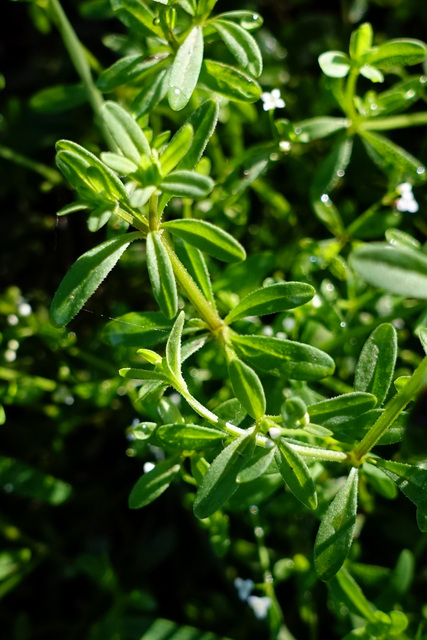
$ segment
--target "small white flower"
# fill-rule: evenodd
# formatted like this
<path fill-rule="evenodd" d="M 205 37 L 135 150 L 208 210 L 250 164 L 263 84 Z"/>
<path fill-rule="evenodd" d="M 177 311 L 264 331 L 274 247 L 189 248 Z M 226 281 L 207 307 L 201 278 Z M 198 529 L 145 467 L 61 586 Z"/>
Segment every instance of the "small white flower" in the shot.
<path fill-rule="evenodd" d="M 396 201 L 396 209 L 401 212 L 417 213 L 419 206 L 413 195 L 412 189 L 412 185 L 406 182 L 399 184 L 396 188 L 396 192 L 401 195 Z"/>
<path fill-rule="evenodd" d="M 19 315 L 23 317 L 28 317 L 32 312 L 32 308 L 29 304 L 25 302 L 21 302 L 18 306 L 17 310 Z"/>
<path fill-rule="evenodd" d="M 279 89 L 274 89 L 270 92 L 263 92 L 261 95 L 261 99 L 263 102 L 263 110 L 268 111 L 273 110 L 277 108 L 285 108 L 285 101 L 281 98 L 281 94 Z"/>
<path fill-rule="evenodd" d="M 249 596 L 248 601 L 249 605 L 252 609 L 256 618 L 259 619 L 265 619 L 267 615 L 268 611 L 272 604 L 272 599 L 266 596 L 261 597 L 257 596 Z"/>
<path fill-rule="evenodd" d="M 151 462 L 145 462 L 143 466 L 143 469 L 144 473 L 148 473 L 154 469 L 155 468 L 155 464 Z"/>
<path fill-rule="evenodd" d="M 234 585 L 237 591 L 238 596 L 241 601 L 246 601 L 250 595 L 254 587 L 254 582 L 250 579 L 244 579 L 237 577 L 234 581 Z"/>
<path fill-rule="evenodd" d="M 287 153 L 289 152 L 291 148 L 291 144 L 290 142 L 285 140 L 281 140 L 279 143 L 279 147 L 282 152 Z"/>

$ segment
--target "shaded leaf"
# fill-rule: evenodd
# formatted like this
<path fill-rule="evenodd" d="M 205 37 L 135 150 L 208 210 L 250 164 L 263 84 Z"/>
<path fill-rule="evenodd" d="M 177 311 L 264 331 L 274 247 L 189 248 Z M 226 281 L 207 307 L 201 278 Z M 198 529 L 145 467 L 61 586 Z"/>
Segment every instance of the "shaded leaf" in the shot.
<path fill-rule="evenodd" d="M 372 393 L 377 398 L 378 406 L 382 405 L 385 400 L 393 378 L 394 371 L 397 355 L 397 335 L 396 331 L 390 323 L 385 323 L 380 325 L 374 330 L 365 343 L 363 347 L 356 366 L 354 387 L 356 391 Z"/>
<path fill-rule="evenodd" d="M 150 232 L 147 236 L 146 254 L 147 256 L 147 266 L 154 296 L 163 314 L 168 318 L 174 318 L 178 309 L 178 297 L 176 283 L 170 259 L 160 237 L 159 232 Z"/>
<path fill-rule="evenodd" d="M 160 427 L 157 432 L 159 439 L 165 444 L 181 450 L 202 450 L 223 441 L 228 436 L 224 433 L 215 429 L 192 424 L 169 424 Z"/>
<path fill-rule="evenodd" d="M 11 493 L 15 493 L 32 499 L 41 500 L 53 505 L 59 505 L 66 501 L 70 496 L 72 492 L 71 486 L 63 481 L 42 472 L 24 463 L 8 457 L 0 456 L 0 485 Z"/>
<path fill-rule="evenodd" d="M 229 234 L 220 228 L 207 221 L 187 218 L 185 219 L 175 220 L 163 223 L 162 227 L 167 229 L 173 235 L 175 235 L 190 244 L 220 260 L 227 262 L 236 262 L 245 259 L 246 255 L 245 251 L 241 244 Z"/>
<path fill-rule="evenodd" d="M 261 76 L 263 65 L 261 53 L 255 39 L 245 29 L 231 21 L 219 18 L 215 18 L 210 24 L 215 28 L 226 45 L 241 66 L 247 70 L 256 77 Z"/>
<path fill-rule="evenodd" d="M 155 468 L 141 476 L 132 489 L 129 498 L 129 508 L 134 509 L 141 508 L 149 504 L 159 497 L 169 486 L 180 470 L 180 464 L 173 464 L 173 460 L 169 459 L 157 462 Z"/>
<path fill-rule="evenodd" d="M 315 509 L 317 506 L 317 495 L 314 483 L 307 466 L 303 459 L 285 440 L 281 439 L 278 444 L 275 459 L 279 470 L 286 484 L 297 499 L 310 509 Z"/>
<path fill-rule="evenodd" d="M 255 102 L 260 98 L 262 90 L 259 84 L 255 81 L 253 77 L 229 65 L 212 60 L 204 60 L 200 76 L 200 82 L 212 91 L 221 95 L 231 100 L 247 102 Z"/>
<path fill-rule="evenodd" d="M 184 108 L 189 101 L 198 81 L 203 58 L 203 35 L 201 26 L 194 26 L 178 50 L 171 68 L 169 83 L 168 97 L 170 106 L 173 110 L 178 111 Z"/>
<path fill-rule="evenodd" d="M 256 420 L 260 418 L 265 414 L 266 408 L 266 403 L 264 391 L 261 381 L 253 369 L 237 358 L 233 358 L 228 365 L 228 370 L 230 379 L 233 389 L 235 395 L 249 415 Z"/>

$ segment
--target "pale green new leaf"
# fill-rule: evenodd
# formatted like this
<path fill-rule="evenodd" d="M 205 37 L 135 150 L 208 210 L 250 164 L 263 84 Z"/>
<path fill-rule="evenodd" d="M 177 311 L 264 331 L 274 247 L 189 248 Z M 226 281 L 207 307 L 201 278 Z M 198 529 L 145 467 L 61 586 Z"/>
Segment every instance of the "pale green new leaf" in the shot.
<path fill-rule="evenodd" d="M 185 319 L 185 315 L 184 311 L 181 311 L 178 316 L 172 328 L 166 346 L 166 361 L 167 365 L 174 377 L 178 380 L 182 380 L 181 371 L 181 345 L 182 335 Z"/>
<path fill-rule="evenodd" d="M 227 262 L 237 262 L 245 259 L 246 255 L 245 251 L 241 244 L 229 234 L 220 228 L 207 221 L 186 218 L 163 223 L 162 227 L 166 229 L 172 234 L 180 238 L 190 244 L 220 260 Z"/>
<path fill-rule="evenodd" d="M 257 13 L 252 11 L 242 10 L 236 10 L 234 11 L 228 11 L 228 12 L 219 14 L 216 18 L 220 19 L 233 20 L 239 23 L 240 26 L 247 31 L 252 31 L 257 29 L 261 27 L 263 23 L 263 19 L 261 15 Z"/>
<path fill-rule="evenodd" d="M 255 446 L 255 436 L 252 429 L 251 429 L 226 447 L 215 459 L 210 466 L 197 492 L 194 504 L 194 512 L 197 517 L 202 519 L 208 517 L 217 510 L 221 508 L 237 489 L 238 485 L 236 479 L 241 470 L 251 457 Z"/>
<path fill-rule="evenodd" d="M 133 162 L 127 158 L 121 155 L 115 153 L 109 152 L 102 152 L 101 155 L 101 159 L 107 166 L 115 171 L 121 175 L 128 175 L 133 173 L 137 171 L 138 165 Z"/>
<path fill-rule="evenodd" d="M 373 37 L 373 31 L 371 23 L 363 23 L 351 34 L 349 52 L 352 59 L 357 60 L 364 54 L 369 50 L 372 45 Z"/>
<path fill-rule="evenodd" d="M 390 323 L 385 323 L 380 325 L 374 330 L 365 343 L 363 347 L 356 366 L 354 387 L 356 391 L 372 393 L 377 399 L 378 407 L 385 401 L 393 377 L 397 354 L 397 335 L 396 331 Z"/>
<path fill-rule="evenodd" d="M 314 483 L 307 466 L 300 454 L 296 451 L 283 439 L 278 442 L 275 458 L 278 468 L 286 484 L 297 499 L 310 509 L 316 509 L 317 505 L 317 495 Z"/>
<path fill-rule="evenodd" d="M 158 232 L 150 232 L 147 236 L 146 252 L 147 260 L 147 266 L 154 296 L 163 314 L 168 318 L 174 318 L 178 309 L 178 299 L 176 283 L 170 259 Z"/>
<path fill-rule="evenodd" d="M 314 563 L 317 574 L 321 580 L 327 581 L 334 577 L 343 564 L 349 552 L 352 542 L 356 522 L 358 483 L 358 470 L 353 467 L 344 485 L 339 491 L 323 516 L 316 539 L 314 549 Z"/>
<path fill-rule="evenodd" d="M 170 72 L 168 96 L 170 106 L 173 110 L 178 111 L 182 109 L 187 105 L 196 86 L 198 81 L 203 57 L 203 34 L 201 26 L 194 26 L 178 50 Z"/>
<path fill-rule="evenodd" d="M 151 150 L 147 140 L 144 134 L 139 126 L 132 116 L 123 109 L 119 104 L 109 101 L 104 104 L 102 108 L 102 113 L 105 125 L 113 139 L 124 156 L 130 160 L 138 166 L 140 162 L 141 156 L 146 156 L 151 157 Z"/>
<path fill-rule="evenodd" d="M 427 300 L 427 257 L 420 251 L 394 246 L 384 243 L 371 243 L 360 245 L 350 255 L 349 264 L 365 281 L 372 285 L 401 296 Z"/>
<path fill-rule="evenodd" d="M 351 64 L 350 60 L 345 53 L 338 51 L 329 51 L 320 55 L 318 59 L 319 65 L 325 75 L 334 78 L 341 78 L 346 76 L 350 70 Z"/>
<path fill-rule="evenodd" d="M 169 486 L 180 470 L 180 464 L 173 464 L 171 459 L 158 462 L 154 468 L 150 471 L 141 476 L 134 486 L 129 497 L 129 508 L 134 509 L 141 508 L 149 504 L 159 497 Z"/>
<path fill-rule="evenodd" d="M 218 120 L 219 106 L 217 101 L 211 100 L 207 100 L 195 111 L 191 115 L 186 124 L 192 126 L 194 135 L 190 148 L 180 162 L 178 168 L 180 170 L 194 170 L 202 156 L 205 149 L 215 129 Z"/>
<path fill-rule="evenodd" d="M 251 316 L 260 316 L 285 311 L 303 305 L 312 299 L 315 294 L 315 290 L 311 285 L 297 282 L 287 282 L 267 286 L 252 292 L 240 301 L 230 312 L 226 317 L 224 321 L 228 324 L 240 318 Z"/>
<path fill-rule="evenodd" d="M 118 261 L 131 242 L 142 237 L 138 231 L 108 240 L 87 252 L 78 259 L 64 277 L 52 301 L 50 312 L 51 323 L 57 327 L 63 327 L 76 315 L 99 286 Z"/>
<path fill-rule="evenodd" d="M 228 48 L 240 65 L 256 77 L 261 76 L 263 65 L 261 53 L 255 39 L 243 28 L 240 25 L 228 20 L 217 18 L 210 23 L 217 31 Z"/>
<path fill-rule="evenodd" d="M 364 62 L 380 68 L 387 68 L 395 66 L 408 66 L 420 63 L 425 60 L 427 53 L 427 46 L 421 41 L 413 39 L 394 39 L 386 42 L 368 51 L 363 57 Z"/>
<path fill-rule="evenodd" d="M 253 369 L 237 358 L 233 358 L 229 363 L 228 370 L 231 383 L 236 397 L 250 416 L 256 420 L 260 418 L 265 414 L 266 408 L 266 401 L 263 387 L 259 378 Z"/>
<path fill-rule="evenodd" d="M 215 301 L 209 272 L 203 253 L 198 249 L 190 244 L 189 244 L 178 239 L 175 243 L 175 249 L 178 256 L 197 284 L 206 298 L 215 309 Z"/>
<path fill-rule="evenodd" d="M 177 132 L 162 152 L 159 157 L 161 168 L 161 173 L 165 176 L 169 174 L 187 154 L 192 144 L 193 138 L 193 127 L 186 122 Z"/>

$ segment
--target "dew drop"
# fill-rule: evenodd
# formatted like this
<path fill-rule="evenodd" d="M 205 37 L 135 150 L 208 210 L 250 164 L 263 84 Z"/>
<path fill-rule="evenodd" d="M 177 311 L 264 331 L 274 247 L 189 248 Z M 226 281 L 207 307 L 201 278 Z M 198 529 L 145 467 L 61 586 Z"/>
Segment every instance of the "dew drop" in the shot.
<path fill-rule="evenodd" d="M 419 166 L 416 171 L 418 175 L 421 175 L 425 173 L 425 167 L 423 166 Z"/>
<path fill-rule="evenodd" d="M 157 17 L 153 19 L 153 25 L 157 26 L 160 25 L 160 19 L 161 18 Z"/>
<path fill-rule="evenodd" d="M 329 201 L 329 196 L 326 194 L 322 194 L 321 198 L 320 198 L 323 203 L 325 203 Z"/>
<path fill-rule="evenodd" d="M 176 89 L 175 87 L 174 92 L 176 95 L 180 95 L 181 94 L 181 90 L 177 88 Z"/>
<path fill-rule="evenodd" d="M 340 327 L 344 328 L 348 325 L 345 324 L 347 323 L 343 321 L 340 323 Z"/>
<path fill-rule="evenodd" d="M 259 512 L 259 507 L 255 505 L 253 505 L 250 507 L 250 511 L 251 515 L 257 515 Z"/>
<path fill-rule="evenodd" d="M 6 483 L 3 487 L 4 491 L 7 493 L 11 493 L 14 489 L 14 485 L 11 483 Z"/>
<path fill-rule="evenodd" d="M 336 172 L 338 177 L 344 177 L 345 173 L 346 172 L 342 169 L 338 169 L 340 170 L 336 170 L 338 171 Z"/>
<path fill-rule="evenodd" d="M 310 256 L 309 260 L 310 260 L 311 263 L 316 263 L 317 261 L 317 257 L 315 256 Z"/>
<path fill-rule="evenodd" d="M 302 132 L 302 128 L 300 127 L 296 127 L 295 130 L 295 134 L 300 135 Z"/>
<path fill-rule="evenodd" d="M 416 94 L 414 90 L 408 90 L 405 94 L 405 99 L 409 99 L 413 98 Z"/>
<path fill-rule="evenodd" d="M 254 528 L 254 533 L 257 538 L 262 538 L 264 535 L 264 531 L 262 527 L 258 526 Z"/>
<path fill-rule="evenodd" d="M 419 81 L 421 84 L 425 84 L 427 81 L 427 76 L 423 75 L 421 77 L 420 75 Z"/>
<path fill-rule="evenodd" d="M 372 111 L 376 111 L 378 107 L 377 104 L 373 103 L 370 106 L 370 110 Z"/>

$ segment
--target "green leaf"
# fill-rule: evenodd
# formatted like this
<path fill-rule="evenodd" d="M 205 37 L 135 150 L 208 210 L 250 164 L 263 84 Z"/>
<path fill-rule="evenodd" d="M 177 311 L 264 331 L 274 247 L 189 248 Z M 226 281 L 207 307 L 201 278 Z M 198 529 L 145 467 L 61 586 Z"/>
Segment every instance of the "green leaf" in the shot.
<path fill-rule="evenodd" d="M 141 476 L 132 489 L 129 498 L 129 508 L 134 509 L 141 508 L 149 504 L 159 497 L 169 486 L 180 470 L 180 464 L 173 464 L 173 460 L 167 459 L 157 463 L 155 468 Z"/>
<path fill-rule="evenodd" d="M 178 299 L 176 283 L 170 259 L 158 232 L 150 232 L 147 236 L 146 254 L 147 258 L 147 266 L 150 280 L 153 290 L 153 294 L 163 314 L 168 318 L 174 318 L 178 309 Z"/>
<path fill-rule="evenodd" d="M 301 143 L 307 143 L 317 139 L 325 138 L 326 137 L 350 126 L 350 121 L 345 118 L 341 118 L 325 116 L 320 116 L 297 122 L 293 126 L 295 134 L 295 141 Z"/>
<path fill-rule="evenodd" d="M 42 472 L 24 463 L 8 457 L 0 456 L 0 486 L 11 492 L 30 498 L 43 501 L 53 505 L 58 505 L 63 503 L 70 497 L 72 490 L 71 486 L 63 481 Z"/>
<path fill-rule="evenodd" d="M 239 472 L 236 479 L 239 484 L 250 482 L 259 478 L 265 473 L 274 460 L 275 452 L 275 448 L 270 449 L 263 449 L 258 447 L 247 465 Z"/>
<path fill-rule="evenodd" d="M 385 243 L 371 243 L 358 246 L 350 255 L 349 264 L 365 281 L 372 285 L 401 296 L 422 299 L 427 299 L 427 257 L 420 251 L 392 246 Z"/>
<path fill-rule="evenodd" d="M 50 312 L 51 323 L 57 327 L 63 327 L 79 312 L 89 298 L 96 290 L 116 264 L 131 242 L 142 237 L 138 231 L 130 234 L 125 234 L 107 241 L 88 251 L 78 259 L 64 277 L 52 301 Z"/>
<path fill-rule="evenodd" d="M 181 170 L 194 170 L 202 156 L 205 149 L 215 129 L 218 120 L 219 106 L 217 101 L 207 100 L 195 111 L 194 111 L 185 124 L 192 126 L 194 134 L 190 148 L 177 167 Z"/>
<path fill-rule="evenodd" d="M 112 91 L 121 85 L 129 83 L 136 79 L 148 70 L 162 62 L 169 54 L 165 52 L 159 52 L 148 57 L 139 54 L 127 56 L 117 61 L 113 65 L 102 72 L 97 81 L 98 88 L 103 92 L 107 92 Z"/>
<path fill-rule="evenodd" d="M 124 156 L 139 166 L 141 156 L 151 157 L 151 150 L 147 140 L 141 129 L 132 116 L 125 111 L 119 104 L 109 101 L 104 104 L 102 108 L 102 114 L 104 122 L 111 136 Z"/>
<path fill-rule="evenodd" d="M 328 585 L 335 600 L 345 605 L 352 613 L 369 621 L 375 621 L 373 608 L 364 595 L 360 587 L 345 568 L 341 567 L 337 574 L 331 580 Z"/>
<path fill-rule="evenodd" d="M 72 109 L 83 104 L 87 101 L 87 92 L 83 85 L 77 84 L 71 85 L 61 85 L 47 88 L 39 91 L 31 97 L 29 104 L 32 109 L 41 113 L 61 113 Z"/>
<path fill-rule="evenodd" d="M 240 10 L 230 11 L 218 15 L 217 18 L 220 19 L 233 20 L 239 23 L 241 27 L 248 31 L 252 31 L 257 29 L 261 27 L 263 23 L 263 19 L 261 15 L 257 13 L 252 11 Z"/>
<path fill-rule="evenodd" d="M 178 316 L 172 328 L 166 346 L 166 362 L 169 369 L 177 380 L 182 380 L 181 369 L 181 343 L 182 335 L 185 319 L 185 315 L 184 311 L 181 311 Z"/>
<path fill-rule="evenodd" d="M 360 132 L 362 141 L 368 154 L 376 165 L 387 174 L 394 172 L 402 182 L 407 179 L 415 184 L 424 182 L 426 178 L 425 172 L 425 168 L 420 161 L 404 149 L 391 141 L 387 138 L 377 133 L 361 130 Z"/>
<path fill-rule="evenodd" d="M 210 23 L 217 31 L 227 47 L 242 67 L 248 70 L 248 72 L 257 77 L 261 76 L 263 65 L 261 53 L 255 39 L 243 28 L 239 25 L 224 19 L 216 18 Z"/>
<path fill-rule="evenodd" d="M 120 368 L 119 371 L 120 376 L 127 379 L 146 380 L 152 380 L 159 381 L 168 382 L 166 374 L 159 371 L 152 370 L 139 368 Z"/>
<path fill-rule="evenodd" d="M 104 342 L 109 345 L 115 347 L 125 347 L 129 348 L 146 347 L 151 347 L 166 341 L 173 324 L 171 320 L 169 320 L 160 312 L 132 312 L 116 318 L 104 326 L 101 336 Z"/>
<path fill-rule="evenodd" d="M 166 147 L 164 148 L 159 157 L 161 168 L 161 173 L 165 176 L 169 174 L 187 154 L 192 144 L 193 138 L 193 127 L 186 122 L 177 132 Z"/>
<path fill-rule="evenodd" d="M 384 82 L 384 76 L 380 70 L 368 64 L 364 64 L 360 69 L 360 74 L 373 82 L 380 82 L 380 83 Z"/>
<path fill-rule="evenodd" d="M 348 73 L 351 66 L 351 62 L 349 58 L 345 53 L 338 51 L 329 51 L 320 55 L 318 59 L 319 65 L 325 75 L 334 78 L 344 78 Z"/>
<path fill-rule="evenodd" d="M 394 39 L 373 48 L 363 56 L 364 63 L 372 64 L 377 67 L 383 69 L 396 66 L 408 66 L 420 63 L 425 60 L 427 53 L 427 47 L 423 42 L 413 39 Z"/>
<path fill-rule="evenodd" d="M 173 110 L 178 111 L 182 109 L 187 105 L 196 86 L 198 81 L 203 58 L 203 34 L 201 26 L 194 26 L 178 50 L 172 65 L 169 81 L 168 97 L 170 106 Z"/>
<path fill-rule="evenodd" d="M 395 483 L 379 468 L 365 461 L 363 465 L 363 470 L 367 477 L 370 485 L 372 486 L 377 493 L 387 499 L 394 499 L 398 493 Z"/>
<path fill-rule="evenodd" d="M 373 39 L 373 31 L 372 27 L 370 23 L 363 23 L 351 34 L 349 52 L 352 59 L 357 60 L 371 48 Z"/>
<path fill-rule="evenodd" d="M 220 228 L 206 221 L 187 218 L 163 223 L 162 227 L 168 230 L 171 234 L 180 238 L 190 244 L 220 260 L 227 262 L 237 262 L 245 259 L 246 255 L 244 248 L 229 234 Z"/>
<path fill-rule="evenodd" d="M 359 391 L 348 393 L 316 403 L 307 407 L 311 422 L 322 425 L 325 424 L 331 428 L 334 424 L 338 424 L 348 418 L 356 417 L 374 408 L 377 404 L 375 396 L 370 393 L 366 393 Z"/>
<path fill-rule="evenodd" d="M 203 479 L 202 483 L 197 492 L 194 504 L 194 512 L 196 516 L 201 519 L 208 517 L 223 505 L 232 495 L 238 487 L 236 480 L 238 474 L 250 458 L 255 448 L 255 436 L 252 429 L 235 440 L 224 449 L 215 459 L 212 463 Z"/>
<path fill-rule="evenodd" d="M 146 78 L 146 83 L 144 88 L 136 96 L 129 109 L 135 118 L 140 118 L 153 110 L 166 95 L 169 88 L 169 80 L 171 67 L 167 67 L 159 72 Z"/>
<path fill-rule="evenodd" d="M 382 405 L 385 400 L 393 378 L 394 371 L 397 355 L 397 335 L 396 331 L 390 323 L 385 323 L 378 326 L 372 333 L 365 343 L 363 347 L 356 366 L 354 387 L 356 391 L 372 393 L 377 399 L 378 406 Z"/>
<path fill-rule="evenodd" d="M 164 192 L 179 197 L 198 198 L 207 196 L 212 190 L 214 186 L 214 182 L 210 177 L 202 175 L 194 171 L 177 170 L 165 177 L 159 187 Z"/>
<path fill-rule="evenodd" d="M 175 249 L 178 256 L 197 284 L 206 298 L 215 309 L 215 301 L 211 283 L 210 276 L 206 262 L 202 252 L 195 247 L 178 239 L 175 242 Z"/>
<path fill-rule="evenodd" d="M 156 19 L 156 14 L 152 12 L 143 0 L 111 0 L 111 4 L 114 11 L 122 22 L 129 27 L 142 27 L 149 32 L 147 35 L 154 35 L 161 38 L 164 36 L 162 30 Z"/>
<path fill-rule="evenodd" d="M 238 355 L 256 368 L 281 377 L 302 380 L 316 380 L 332 374 L 334 370 L 334 362 L 328 354 L 312 346 L 292 341 L 262 336 L 244 336 L 233 333 L 230 337 Z"/>
<path fill-rule="evenodd" d="M 275 459 L 279 470 L 286 484 L 297 499 L 310 509 L 316 509 L 317 505 L 317 495 L 314 483 L 307 466 L 302 457 L 282 438 L 277 446 L 277 450 L 275 454 Z"/>
<path fill-rule="evenodd" d="M 267 286 L 252 292 L 240 301 L 230 312 L 226 317 L 224 321 L 228 324 L 240 318 L 251 316 L 260 316 L 285 311 L 302 305 L 310 301 L 315 294 L 315 289 L 310 285 L 304 283 L 294 282 L 287 282 Z"/>
<path fill-rule="evenodd" d="M 384 411 L 381 409 L 374 409 L 357 416 L 342 421 L 338 420 L 333 424 L 327 426 L 333 430 L 335 438 L 343 442 L 354 443 L 362 439 Z M 387 430 L 376 444 L 376 446 L 381 445 L 393 444 L 402 441 L 407 428 L 408 416 L 408 412 L 402 412 Z"/>
<path fill-rule="evenodd" d="M 253 77 L 241 71 L 234 67 L 212 60 L 205 59 L 203 63 L 199 81 L 212 91 L 221 95 L 233 101 L 254 102 L 260 99 L 262 90 L 260 86 Z"/>
<path fill-rule="evenodd" d="M 227 437 L 225 433 L 215 429 L 192 424 L 169 424 L 160 427 L 157 432 L 160 441 L 169 446 L 182 450 L 203 450 L 222 441 Z"/>
<path fill-rule="evenodd" d="M 314 549 L 314 563 L 317 574 L 321 580 L 328 581 L 339 571 L 349 552 L 352 542 L 356 522 L 357 504 L 358 470 L 353 467 L 344 485 L 339 491 L 323 516 L 316 539 Z"/>
<path fill-rule="evenodd" d="M 417 466 L 386 460 L 378 458 L 368 460 L 378 466 L 395 482 L 398 487 L 417 507 L 417 521 L 419 529 L 423 532 L 427 532 L 427 469 L 421 466 Z"/>
<path fill-rule="evenodd" d="M 255 372 L 246 364 L 237 358 L 234 358 L 229 362 L 228 369 L 230 379 L 233 389 L 235 395 L 249 415 L 256 420 L 260 418 L 265 414 L 266 408 L 266 403 L 264 391 L 261 381 Z"/>
<path fill-rule="evenodd" d="M 121 155 L 115 153 L 109 152 L 101 152 L 101 159 L 107 166 L 121 175 L 128 175 L 133 173 L 138 170 L 138 165 Z"/>

